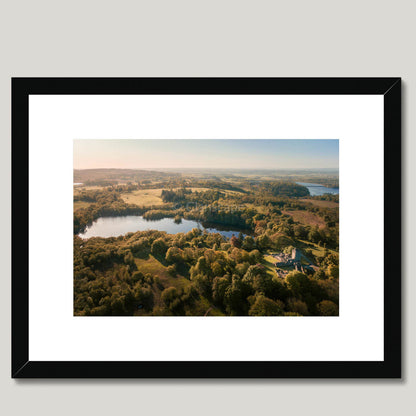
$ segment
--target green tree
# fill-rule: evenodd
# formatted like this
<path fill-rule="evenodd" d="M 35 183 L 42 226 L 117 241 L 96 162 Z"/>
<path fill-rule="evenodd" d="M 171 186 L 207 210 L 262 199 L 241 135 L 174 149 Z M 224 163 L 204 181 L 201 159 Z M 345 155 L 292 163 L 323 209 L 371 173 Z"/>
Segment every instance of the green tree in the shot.
<path fill-rule="evenodd" d="M 301 296 L 310 291 L 311 285 L 310 281 L 307 276 L 302 273 L 295 271 L 291 271 L 286 277 L 286 281 L 289 289 L 296 297 Z"/>
<path fill-rule="evenodd" d="M 242 244 L 242 248 L 248 251 L 253 251 L 251 250 L 255 249 L 255 242 L 252 236 L 246 236 L 243 241 Z"/>
<path fill-rule="evenodd" d="M 339 307 L 334 302 L 327 300 L 322 300 L 317 306 L 321 316 L 338 316 L 339 314 Z"/>
<path fill-rule="evenodd" d="M 167 250 L 165 258 L 167 262 L 171 264 L 174 263 L 179 263 L 183 262 L 183 254 L 182 250 L 176 247 L 171 247 Z"/>
<path fill-rule="evenodd" d="M 224 298 L 227 290 L 230 285 L 230 283 L 228 279 L 224 277 L 216 277 L 213 282 L 212 291 L 213 289 L 213 299 L 215 303 L 221 306 L 224 304 Z"/>
<path fill-rule="evenodd" d="M 234 281 L 225 291 L 224 301 L 228 314 L 233 315 L 247 315 L 247 306 L 245 300 L 246 299 L 242 292 L 239 284 Z"/>
<path fill-rule="evenodd" d="M 124 258 L 124 262 L 125 264 L 130 266 L 130 267 L 134 268 L 136 267 L 135 263 L 134 258 L 131 251 L 129 249 L 128 251 Z"/>
<path fill-rule="evenodd" d="M 165 242 L 162 238 L 157 238 L 153 243 L 151 247 L 151 253 L 156 257 L 160 257 L 158 258 L 164 257 L 166 252 L 168 248 Z"/>
<path fill-rule="evenodd" d="M 329 274 L 330 279 L 338 279 L 339 277 L 339 266 L 331 263 L 328 267 L 327 270 L 328 276 Z"/>
<path fill-rule="evenodd" d="M 292 298 L 288 300 L 288 308 L 291 312 L 295 312 L 299 315 L 305 316 L 309 315 L 309 313 L 308 308 L 306 303 L 300 300 L 295 298 Z"/>
<path fill-rule="evenodd" d="M 162 291 L 161 297 L 162 301 L 166 304 L 165 305 L 169 307 L 174 301 L 178 296 L 178 292 L 176 288 L 174 287 L 170 287 Z"/>
<path fill-rule="evenodd" d="M 283 315 L 283 310 L 281 304 L 278 303 L 268 298 L 263 295 L 257 295 L 254 302 L 250 308 L 249 313 L 250 316 L 279 316 Z"/>
<path fill-rule="evenodd" d="M 234 247 L 235 247 L 239 248 L 241 245 L 241 241 L 234 235 L 233 235 L 230 240 L 230 244 Z"/>
<path fill-rule="evenodd" d="M 152 310 L 154 303 L 154 298 L 153 293 L 151 289 L 147 287 L 137 286 L 135 291 L 134 294 L 135 302 L 140 310 L 142 308 L 149 310 Z"/>
<path fill-rule="evenodd" d="M 262 256 L 259 250 L 256 249 L 250 252 L 250 262 L 254 264 L 255 263 L 260 262 L 262 260 Z"/>
<path fill-rule="evenodd" d="M 256 238 L 256 245 L 262 250 L 264 250 L 270 247 L 271 245 L 271 241 L 268 235 L 264 234 Z"/>

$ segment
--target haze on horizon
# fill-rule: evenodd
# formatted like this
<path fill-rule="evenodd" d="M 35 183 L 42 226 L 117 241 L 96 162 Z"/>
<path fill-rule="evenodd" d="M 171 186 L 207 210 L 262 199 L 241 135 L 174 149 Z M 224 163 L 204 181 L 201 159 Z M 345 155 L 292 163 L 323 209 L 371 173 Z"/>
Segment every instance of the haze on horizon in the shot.
<path fill-rule="evenodd" d="M 92 169 L 107 168 L 130 169 L 254 169 L 260 170 L 279 169 L 338 169 L 339 163 L 339 141 L 330 139 L 308 139 L 197 139 L 193 140 L 183 139 L 149 139 L 76 139 L 74 143 L 74 169 Z"/>

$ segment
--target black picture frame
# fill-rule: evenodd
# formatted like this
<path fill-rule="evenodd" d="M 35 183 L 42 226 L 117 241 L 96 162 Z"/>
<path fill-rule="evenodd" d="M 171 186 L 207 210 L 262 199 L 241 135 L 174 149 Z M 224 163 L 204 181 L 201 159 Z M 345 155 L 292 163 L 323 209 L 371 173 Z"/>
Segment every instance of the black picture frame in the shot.
<path fill-rule="evenodd" d="M 12 359 L 11 372 L 13 378 L 335 378 L 401 378 L 401 265 L 389 259 L 401 258 L 401 199 L 399 194 L 401 187 L 401 78 L 13 78 L 12 83 L 12 335 Z M 268 94 L 287 94 L 298 95 L 321 94 L 360 95 L 375 94 L 384 95 L 384 330 L 384 361 L 292 361 L 243 361 L 235 362 L 217 361 L 168 361 L 143 362 L 117 361 L 29 361 L 29 235 L 29 170 L 29 94 Z"/>

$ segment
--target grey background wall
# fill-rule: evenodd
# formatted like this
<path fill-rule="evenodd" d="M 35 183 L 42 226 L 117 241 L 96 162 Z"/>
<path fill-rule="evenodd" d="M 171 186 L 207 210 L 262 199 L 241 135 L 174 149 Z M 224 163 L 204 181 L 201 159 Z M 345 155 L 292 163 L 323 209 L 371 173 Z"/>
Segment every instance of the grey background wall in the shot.
<path fill-rule="evenodd" d="M 410 164 L 415 155 L 415 130 L 416 60 L 414 50 L 416 8 L 414 1 L 322 0 L 273 1 L 215 0 L 205 1 L 108 1 L 104 0 L 30 1 L 3 0 L 0 5 L 0 145 L 1 213 L 0 217 L 1 267 L 0 407 L 6 415 L 161 414 L 177 415 L 256 414 L 275 413 L 337 415 L 376 414 L 381 415 L 410 414 L 415 411 L 415 335 L 415 288 L 410 259 L 415 250 L 415 222 L 410 213 L 415 207 L 415 168 Z M 261 381 L 64 381 L 15 381 L 10 378 L 10 81 L 11 76 L 300 76 L 403 76 L 404 200 L 405 204 L 404 253 L 405 268 L 403 297 L 404 337 L 404 377 L 402 381 L 340 380 L 318 381 L 297 380 Z"/>

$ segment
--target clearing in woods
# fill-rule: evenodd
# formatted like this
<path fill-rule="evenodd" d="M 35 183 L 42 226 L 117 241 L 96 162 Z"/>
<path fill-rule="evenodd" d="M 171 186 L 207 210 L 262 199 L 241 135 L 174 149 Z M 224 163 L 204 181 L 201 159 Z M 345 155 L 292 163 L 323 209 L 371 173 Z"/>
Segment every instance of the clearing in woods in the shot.
<path fill-rule="evenodd" d="M 294 221 L 300 223 L 304 225 L 310 225 L 314 226 L 316 225 L 321 228 L 325 227 L 325 223 L 324 219 L 313 213 L 306 211 L 300 210 L 296 210 L 294 211 L 282 211 L 282 213 L 292 216 Z"/>
<path fill-rule="evenodd" d="M 127 193 L 121 194 L 121 198 L 127 203 L 134 204 L 141 206 L 165 205 L 161 197 L 162 189 L 140 189 L 142 190 L 137 190 Z"/>
<path fill-rule="evenodd" d="M 314 256 L 318 257 L 322 257 L 324 256 L 326 251 L 327 251 L 332 254 L 337 254 L 337 252 L 331 249 L 327 249 L 324 247 L 306 240 L 297 240 L 299 244 L 298 243 L 298 247 L 303 249 L 303 250 L 307 249 L 311 250 Z"/>
<path fill-rule="evenodd" d="M 152 286 L 152 290 L 154 297 L 154 302 L 155 306 L 162 307 L 163 303 L 161 296 L 163 290 L 170 287 L 174 287 L 179 290 L 183 289 L 191 285 L 191 281 L 187 279 L 179 274 L 175 277 L 169 274 L 166 266 L 165 266 L 150 253 L 147 258 L 135 258 L 137 269 L 145 275 L 148 274 L 152 275 L 155 280 Z M 199 299 L 195 299 L 195 303 L 193 307 L 193 315 L 198 316 L 222 316 L 223 314 L 219 309 L 214 306 L 205 298 L 201 296 Z M 134 315 L 141 315 L 143 311 L 137 310 Z M 160 285 L 159 289 L 158 282 Z"/>
<path fill-rule="evenodd" d="M 300 201 L 305 202 L 311 203 L 316 206 L 326 208 L 335 208 L 339 207 L 339 203 L 338 202 L 330 201 L 319 200 L 309 199 L 300 199 Z"/>
<path fill-rule="evenodd" d="M 143 189 L 137 190 L 130 192 L 121 194 L 121 198 L 127 203 L 134 204 L 141 206 L 167 205 L 163 201 L 161 197 L 162 190 L 166 188 L 160 188 L 156 189 Z M 186 189 L 192 190 L 192 192 L 205 192 L 213 189 L 205 188 L 191 187 Z M 237 194 L 240 192 L 225 190 L 218 190 L 221 192 L 227 194 Z M 175 191 L 180 188 L 174 188 Z"/>
<path fill-rule="evenodd" d="M 275 278 L 279 277 L 276 271 L 275 265 L 276 261 L 270 254 L 264 254 L 261 263 L 267 270 L 268 274 Z"/>

